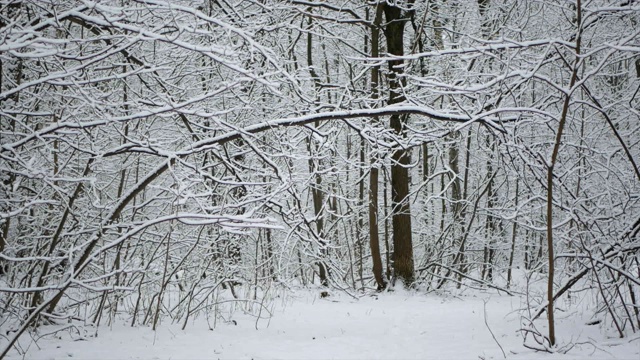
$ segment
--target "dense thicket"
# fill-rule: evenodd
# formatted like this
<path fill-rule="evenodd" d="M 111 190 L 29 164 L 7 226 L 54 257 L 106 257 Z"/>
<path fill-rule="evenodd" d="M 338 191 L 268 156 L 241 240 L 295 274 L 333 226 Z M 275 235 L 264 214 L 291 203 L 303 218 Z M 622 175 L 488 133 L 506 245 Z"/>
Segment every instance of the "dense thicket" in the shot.
<path fill-rule="evenodd" d="M 0 306 L 9 346 L 31 325 L 79 319 L 95 324 L 123 315 L 133 324 L 158 324 L 165 317 L 184 323 L 201 313 L 215 314 L 224 293 L 260 310 L 273 289 L 317 284 L 355 292 L 398 285 L 396 279 L 425 291 L 466 286 L 495 288 L 505 292 L 529 291 L 514 279 L 548 277 L 548 300 L 532 296 L 531 322 L 576 284 L 597 294 L 595 311 L 622 336 L 640 330 L 640 173 L 636 159 L 640 153 L 640 3 L 633 1 L 479 0 L 475 2 L 415 1 L 189 0 L 37 1 L 1 0 L 0 7 Z M 540 345 L 555 344 L 551 316 L 551 332 Z M 525 331 L 538 335 L 533 322 Z"/>

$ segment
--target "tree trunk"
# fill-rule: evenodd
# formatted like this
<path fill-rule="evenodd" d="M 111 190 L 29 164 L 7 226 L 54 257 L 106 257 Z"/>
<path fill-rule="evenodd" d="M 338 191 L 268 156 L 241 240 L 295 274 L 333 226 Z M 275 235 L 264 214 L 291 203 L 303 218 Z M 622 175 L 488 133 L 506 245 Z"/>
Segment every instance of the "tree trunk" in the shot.
<path fill-rule="evenodd" d="M 549 335 L 549 342 L 553 347 L 555 343 L 554 302 L 553 292 L 554 288 L 553 282 L 554 278 L 554 252 L 553 229 L 553 179 L 554 169 L 556 165 L 564 128 L 567 120 L 571 97 L 570 93 L 566 93 L 562 110 L 549 163 L 547 165 L 547 200 L 546 208 L 547 224 L 546 229 L 548 253 L 548 266 L 549 266 L 547 286 L 547 299 L 548 303 L 547 308 Z M 577 26 L 576 47 L 575 46 L 576 55 L 569 86 L 569 90 L 573 88 L 576 82 L 580 61 L 580 47 L 582 14 L 581 9 L 581 1 L 577 0 L 576 9 L 576 22 Z"/>
<path fill-rule="evenodd" d="M 328 270 L 324 261 L 327 254 L 327 250 L 324 231 L 324 223 L 322 215 L 324 197 L 321 188 L 322 179 L 319 170 L 319 160 L 313 160 L 313 137 L 309 135 L 308 142 L 308 146 L 310 154 L 309 163 L 310 172 L 314 179 L 314 186 L 311 188 L 317 234 L 320 246 L 319 253 L 320 258 L 317 264 L 319 269 L 319 273 L 320 281 L 323 286 L 328 286 Z M 310 30 L 307 35 L 307 63 L 311 77 L 313 80 L 315 88 L 319 91 L 319 77 L 313 64 L 312 54 L 313 46 L 313 39 L 311 30 L 312 22 L 310 17 L 308 23 Z M 316 122 L 314 126 L 318 127 L 320 123 Z M 316 91 L 316 95 L 320 92 Z M 318 98 L 315 102 L 319 102 Z"/>
<path fill-rule="evenodd" d="M 386 281 L 383 275 L 383 270 L 379 243 L 378 202 L 379 169 L 377 156 L 371 158 L 372 166 L 370 170 L 369 193 L 369 225 L 370 247 L 373 265 L 373 273 L 377 286 L 378 291 L 384 289 L 387 285 Z M 375 16 L 371 33 L 371 54 L 372 58 L 379 58 L 379 37 L 380 33 L 379 28 L 382 18 L 382 7 L 379 3 L 376 7 Z M 371 76 L 371 84 L 372 98 L 375 102 L 379 97 L 379 66 L 373 66 Z M 377 122 L 377 119 L 372 120 Z"/>
<path fill-rule="evenodd" d="M 509 290 L 512 279 L 512 274 L 515 252 L 516 241 L 517 235 L 517 218 L 513 220 L 512 228 L 511 241 L 511 246 L 509 258 L 509 262 L 507 276 L 507 284 L 506 286 Z M 515 207 L 518 208 L 519 198 L 519 178 L 516 178 L 515 191 Z"/>
<path fill-rule="evenodd" d="M 391 175 L 392 197 L 392 204 L 393 212 L 392 217 L 393 239 L 394 249 L 393 258 L 394 276 L 401 279 L 406 286 L 411 286 L 415 280 L 412 237 L 410 204 L 408 200 L 409 190 L 409 174 L 410 154 L 408 149 L 398 148 L 392 153 Z M 391 55 L 404 56 L 404 27 L 409 18 L 407 11 L 403 11 L 401 5 L 396 3 L 392 5 L 384 3 L 384 11 L 387 25 L 384 32 L 387 44 L 387 50 Z M 390 105 L 401 103 L 405 101 L 402 88 L 405 84 L 403 65 L 404 60 L 398 59 L 389 61 L 389 85 L 390 91 L 388 103 Z M 390 126 L 400 138 L 404 137 L 405 127 L 408 120 L 407 116 L 395 114 L 390 117 Z M 411 6 L 410 2 L 406 5 Z"/>

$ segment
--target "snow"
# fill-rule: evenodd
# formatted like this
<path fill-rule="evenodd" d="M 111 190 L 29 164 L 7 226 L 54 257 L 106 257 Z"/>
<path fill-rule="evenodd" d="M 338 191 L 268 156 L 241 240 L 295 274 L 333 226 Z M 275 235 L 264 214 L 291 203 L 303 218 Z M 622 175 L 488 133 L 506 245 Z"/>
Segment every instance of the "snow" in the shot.
<path fill-rule="evenodd" d="M 82 337 L 75 331 L 58 332 L 55 336 L 45 336 L 36 343 L 28 336 L 21 339 L 20 345 L 26 352 L 24 359 L 224 359 L 504 359 L 500 345 L 509 359 L 640 359 L 640 336 L 623 339 L 608 338 L 598 326 L 584 326 L 588 320 L 576 315 L 582 313 L 567 311 L 559 315 L 557 332 L 560 342 L 575 345 L 567 354 L 539 352 L 525 348 L 520 333 L 524 297 L 499 295 L 494 292 L 467 292 L 460 296 L 428 294 L 400 290 L 355 298 L 332 291 L 328 298 L 319 298 L 320 290 L 299 290 L 271 299 L 273 315 L 259 320 L 238 308 L 222 313 L 224 320 L 218 319 L 213 331 L 214 320 L 201 318 L 189 323 L 185 331 L 181 330 L 181 324 L 169 324 L 166 319 L 155 333 L 150 327 L 131 327 L 123 323 L 98 328 L 84 327 Z M 8 359 L 22 359 L 16 351 L 9 354 Z M 535 324 L 543 332 L 545 318 Z M 44 326 L 39 333 L 45 333 L 49 330 Z"/>

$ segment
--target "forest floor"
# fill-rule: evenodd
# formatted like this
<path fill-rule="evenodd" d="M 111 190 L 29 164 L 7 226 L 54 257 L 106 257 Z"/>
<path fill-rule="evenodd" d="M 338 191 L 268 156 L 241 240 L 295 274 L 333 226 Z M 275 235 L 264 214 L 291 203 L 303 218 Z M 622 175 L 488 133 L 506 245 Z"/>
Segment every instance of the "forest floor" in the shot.
<path fill-rule="evenodd" d="M 521 327 L 526 299 L 520 296 L 501 295 L 494 292 L 466 291 L 457 296 L 400 291 L 364 296 L 359 299 L 333 291 L 328 298 L 319 298 L 320 290 L 299 290 L 271 299 L 272 317 L 259 319 L 237 308 L 223 313 L 224 320 L 217 320 L 213 331 L 213 322 L 200 318 L 194 321 L 183 331 L 180 324 L 163 323 L 155 333 L 150 327 L 130 327 L 123 323 L 83 329 L 81 334 L 66 331 L 40 338 L 36 343 L 27 335 L 19 342 L 24 354 L 12 352 L 9 359 L 309 359 L 503 359 L 640 359 L 640 338 L 637 334 L 621 340 L 598 325 L 586 326 L 590 319 L 580 308 L 580 304 L 571 304 L 557 314 L 557 337 L 561 346 L 573 346 L 567 354 L 539 352 L 524 347 Z M 545 315 L 535 325 L 545 334 Z M 527 343 L 535 344 L 530 337 Z M 47 333 L 46 327 L 39 332 Z"/>

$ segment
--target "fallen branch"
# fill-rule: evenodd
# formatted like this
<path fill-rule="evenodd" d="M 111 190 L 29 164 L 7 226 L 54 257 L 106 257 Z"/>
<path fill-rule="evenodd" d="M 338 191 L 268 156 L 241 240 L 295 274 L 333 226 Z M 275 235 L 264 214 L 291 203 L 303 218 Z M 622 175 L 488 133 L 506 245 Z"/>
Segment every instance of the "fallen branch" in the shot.
<path fill-rule="evenodd" d="M 437 266 L 447 269 L 448 272 L 451 272 L 469 280 L 476 282 L 485 286 L 491 288 L 504 292 L 510 296 L 514 296 L 514 293 L 511 291 L 495 285 L 486 281 L 474 278 L 459 271 L 439 263 L 432 263 L 416 271 L 420 272 L 425 271 L 430 267 Z M 437 273 L 432 275 L 440 277 Z"/>
<path fill-rule="evenodd" d="M 487 316 L 486 306 L 487 302 L 486 300 L 483 300 L 484 316 L 484 322 L 487 328 L 491 334 L 494 340 L 500 349 L 505 359 L 507 358 L 503 348 L 499 342 L 498 341 L 495 335 L 488 325 Z"/>

